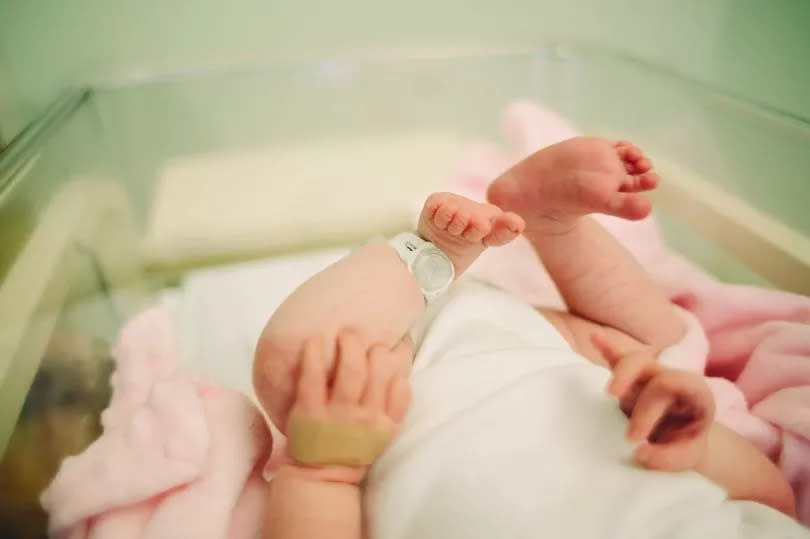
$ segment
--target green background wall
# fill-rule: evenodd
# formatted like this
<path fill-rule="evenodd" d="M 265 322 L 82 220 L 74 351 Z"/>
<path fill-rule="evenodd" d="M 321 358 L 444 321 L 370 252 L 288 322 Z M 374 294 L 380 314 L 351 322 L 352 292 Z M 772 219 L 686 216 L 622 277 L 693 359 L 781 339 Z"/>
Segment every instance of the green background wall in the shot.
<path fill-rule="evenodd" d="M 412 0 L 404 3 L 381 0 L 218 0 L 0 0 L 0 131 L 7 140 L 67 85 L 102 79 L 112 79 L 140 72 L 307 54 L 324 54 L 373 48 L 529 44 L 555 38 L 582 40 L 633 54 L 733 92 L 810 119 L 810 1 L 804 0 L 514 0 L 510 2 L 474 0 Z"/>

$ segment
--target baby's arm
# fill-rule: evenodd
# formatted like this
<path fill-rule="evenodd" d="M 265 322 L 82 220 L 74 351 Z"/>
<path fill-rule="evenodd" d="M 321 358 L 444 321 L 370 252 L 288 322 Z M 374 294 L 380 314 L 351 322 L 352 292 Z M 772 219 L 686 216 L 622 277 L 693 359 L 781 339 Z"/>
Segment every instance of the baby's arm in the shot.
<path fill-rule="evenodd" d="M 752 500 L 767 505 L 795 518 L 795 500 L 791 487 L 779 469 L 761 452 L 745 439 L 715 421 L 713 396 L 703 377 L 689 372 L 664 368 L 659 363 L 652 349 L 636 350 L 627 355 L 618 353 L 595 333 L 594 344 L 601 349 L 614 373 L 607 391 L 618 399 L 622 409 L 629 417 L 627 436 L 629 440 L 640 443 L 634 455 L 635 460 L 646 468 L 673 472 L 693 469 L 726 489 L 730 499 Z"/>
<path fill-rule="evenodd" d="M 726 489 L 731 499 L 750 500 L 770 506 L 794 518 L 796 517 L 795 496 L 791 487 L 784 475 L 766 456 L 746 439 L 719 423 L 713 422 L 708 431 L 708 445 L 702 459 L 698 463 L 695 470 Z"/>
<path fill-rule="evenodd" d="M 296 474 L 288 468 L 282 468 L 271 482 L 264 537 L 270 539 L 360 539 L 362 535 L 361 500 L 360 491 L 358 485 L 316 479 Z"/>
<path fill-rule="evenodd" d="M 338 337 L 334 382 L 330 384 L 323 338 L 309 338 L 302 349 L 296 395 L 290 419 L 306 427 L 288 428 L 290 435 L 285 462 L 275 474 L 271 483 L 263 537 L 281 539 L 360 539 L 363 527 L 359 483 L 364 479 L 370 462 L 364 458 L 375 459 L 394 435 L 407 410 L 409 399 L 409 389 L 406 379 L 396 371 L 395 365 L 401 361 L 400 350 L 389 351 L 385 346 L 367 347 L 355 333 L 344 331 Z M 382 442 L 372 447 L 333 447 L 335 440 L 324 430 L 312 431 L 312 424 L 340 429 L 348 429 L 355 442 L 369 433 Z M 301 444 L 308 447 L 306 452 L 300 452 Z"/>

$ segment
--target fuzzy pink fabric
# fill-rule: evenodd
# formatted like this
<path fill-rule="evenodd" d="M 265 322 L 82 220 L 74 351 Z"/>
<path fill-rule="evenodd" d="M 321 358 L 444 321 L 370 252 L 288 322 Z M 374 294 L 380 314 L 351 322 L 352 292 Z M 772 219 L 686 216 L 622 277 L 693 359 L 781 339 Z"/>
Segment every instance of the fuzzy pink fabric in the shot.
<path fill-rule="evenodd" d="M 261 467 L 272 449 L 272 440 L 263 416 L 247 398 L 237 392 L 208 384 L 179 368 L 172 324 L 165 312 L 153 308 L 136 317 L 122 330 L 115 347 L 116 370 L 112 378 L 113 397 L 102 417 L 104 432 L 84 453 L 64 460 L 54 480 L 42 496 L 41 501 L 50 518 L 49 525 L 51 537 L 81 539 L 178 538 L 182 537 L 247 539 L 258 537 L 261 512 L 258 508 L 265 498 L 267 483 L 260 477 Z"/>
<path fill-rule="evenodd" d="M 661 360 L 678 367 L 706 374 L 716 397 L 719 420 L 748 438 L 779 464 L 795 490 L 800 521 L 810 525 L 810 298 L 773 290 L 721 283 L 668 248 L 662 240 L 652 218 L 631 222 L 598 215 L 599 222 L 631 251 L 673 302 L 692 314 L 700 323 L 693 325 L 680 344 L 664 352 Z M 475 143 L 460 161 L 448 189 L 478 200 L 484 200 L 487 186 L 494 178 L 517 161 L 541 148 L 577 135 L 575 127 L 554 112 L 527 101 L 519 101 L 508 106 L 503 115 L 501 128 L 511 145 L 511 149 L 502 149 L 486 142 Z M 536 305 L 564 307 L 563 303 L 551 280 L 526 241 L 522 239 L 499 249 L 488 249 L 470 270 L 472 274 L 511 292 Z"/>

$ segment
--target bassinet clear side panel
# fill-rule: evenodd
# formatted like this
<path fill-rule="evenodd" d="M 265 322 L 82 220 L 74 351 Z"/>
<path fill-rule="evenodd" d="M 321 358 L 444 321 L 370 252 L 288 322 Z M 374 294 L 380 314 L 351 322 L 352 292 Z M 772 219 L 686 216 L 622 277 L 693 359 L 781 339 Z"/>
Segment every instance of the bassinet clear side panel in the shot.
<path fill-rule="evenodd" d="M 673 73 L 628 58 L 576 47 L 560 46 L 556 55 L 540 54 L 532 63 L 539 79 L 546 73 L 555 74 L 546 86 L 545 100 L 579 125 L 586 132 L 621 138 L 632 138 L 650 151 L 666 183 L 689 185 L 689 196 L 699 199 L 717 196 L 717 200 L 707 201 L 719 223 L 727 215 L 739 220 L 740 231 L 714 229 L 713 216 L 699 216 L 691 204 L 657 205 L 658 222 L 670 245 L 726 281 L 767 285 L 769 280 L 805 294 L 810 290 L 810 223 L 805 206 L 810 197 L 810 182 L 806 181 L 810 164 L 810 122 L 686 80 Z M 781 246 L 776 250 L 793 252 L 784 262 L 769 264 L 763 257 L 764 250 L 758 250 L 759 240 L 766 237 L 769 241 Z M 744 220 L 749 214 L 752 218 L 746 231 Z M 716 241 L 725 244 L 725 249 L 718 249 Z M 790 264 L 790 271 L 778 266 Z M 728 237 L 737 234 L 741 237 L 736 240 Z"/>
<path fill-rule="evenodd" d="M 558 111 L 585 132 L 634 139 L 647 147 L 669 175 L 692 175 L 720 189 L 805 237 L 810 237 L 810 221 L 804 214 L 803 201 L 810 199 L 810 183 L 801 181 L 810 165 L 810 127 L 807 123 L 729 96 L 636 61 L 589 48 L 560 45 L 522 52 L 408 56 L 283 62 L 272 65 L 149 76 L 99 89 L 95 104 L 109 144 L 127 178 L 128 193 L 147 232 L 170 237 L 160 256 L 177 257 L 181 266 L 277 253 L 284 223 L 261 222 L 266 243 L 256 240 L 246 252 L 231 254 L 223 243 L 183 259 L 181 240 L 192 238 L 194 232 L 173 221 L 171 234 L 156 216 L 192 214 L 188 199 L 197 198 L 201 215 L 187 221 L 197 227 L 200 221 L 227 222 L 235 213 L 260 212 L 234 194 L 261 185 L 270 213 L 279 211 L 272 201 L 305 193 L 321 203 L 363 184 L 369 203 L 363 208 L 371 213 L 374 200 L 411 200 L 417 191 L 438 186 L 465 145 L 480 139 L 503 141 L 498 124 L 503 107 L 514 99 L 529 98 Z M 455 139 L 457 153 L 447 158 L 448 167 L 425 180 L 430 174 L 414 166 L 423 156 L 415 153 L 409 165 L 410 179 L 400 178 L 373 191 L 374 181 L 343 175 L 334 189 L 295 190 L 292 186 L 309 173 L 306 165 L 288 167 L 282 177 L 272 175 L 271 156 L 252 170 L 262 181 L 241 182 L 242 174 L 190 179 L 180 191 L 189 195 L 163 205 L 168 169 L 189 157 L 269 155 L 270 151 L 321 147 L 339 142 L 402 140 L 403 135 L 429 133 Z M 682 234 L 671 215 L 662 215 L 663 232 L 684 251 L 726 279 L 744 282 L 764 282 L 740 263 L 700 238 Z M 202 213 L 202 198 L 211 193 L 224 200 L 228 192 L 241 206 L 212 206 L 210 215 Z M 362 170 L 362 158 L 355 169 L 384 179 L 391 170 Z M 355 240 L 376 231 L 371 227 L 354 233 Z M 674 216 L 690 225 L 688 214 Z M 166 260 L 150 260 L 160 267 Z M 232 234 L 248 235 L 243 228 Z"/>
<path fill-rule="evenodd" d="M 504 55 L 496 61 L 487 57 L 347 59 L 279 63 L 275 65 L 148 77 L 142 80 L 99 88 L 95 104 L 117 158 L 123 165 L 139 219 L 146 231 L 146 263 L 156 271 L 174 273 L 191 267 L 272 255 L 295 250 L 361 241 L 371 236 L 411 226 L 414 211 L 429 192 L 442 186 L 465 143 L 497 132 L 497 117 L 505 103 L 532 87 L 525 57 Z M 290 210 L 299 204 L 303 211 Z"/>
<path fill-rule="evenodd" d="M 81 452 L 100 433 L 99 414 L 109 398 L 110 342 L 125 316 L 123 301 L 112 301 L 111 287 L 137 281 L 137 260 L 116 245 L 125 242 L 134 248 L 132 221 L 112 162 L 108 157 L 97 117 L 87 104 L 93 97 L 86 90 L 69 93 L 29 127 L 0 154 L 0 374 L 0 537 L 44 537 L 46 520 L 37 499 L 65 456 Z"/>
<path fill-rule="evenodd" d="M 810 236 L 810 220 L 806 216 L 803 201 L 810 200 L 810 183 L 803 181 L 810 169 L 810 124 L 805 120 L 762 107 L 680 78 L 676 75 L 625 57 L 589 53 L 579 48 L 560 47 L 558 56 L 543 56 L 535 62 L 538 73 L 549 72 L 546 66 L 549 60 L 567 67 L 555 70 L 554 92 L 549 101 L 554 106 L 590 132 L 607 131 L 612 134 L 629 136 L 652 147 L 670 161 L 678 162 L 805 234 Z"/>

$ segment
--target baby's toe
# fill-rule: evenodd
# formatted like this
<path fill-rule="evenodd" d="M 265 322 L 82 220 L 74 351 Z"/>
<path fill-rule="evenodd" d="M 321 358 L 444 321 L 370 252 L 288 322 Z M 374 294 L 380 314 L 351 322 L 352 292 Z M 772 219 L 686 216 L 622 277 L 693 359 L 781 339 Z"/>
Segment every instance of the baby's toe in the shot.
<path fill-rule="evenodd" d="M 481 243 L 482 239 L 491 231 L 491 220 L 480 217 L 472 217 L 469 224 L 462 234 L 462 237 L 466 240 L 473 243 Z"/>
<path fill-rule="evenodd" d="M 447 203 L 443 203 L 436 209 L 432 219 L 433 225 L 437 227 L 440 230 L 446 230 L 448 226 L 456 215 L 457 209 L 454 205 Z"/>
<path fill-rule="evenodd" d="M 503 221 L 506 225 L 508 229 L 516 235 L 521 234 L 525 228 L 525 222 L 523 218 L 517 214 L 512 212 L 505 212 L 502 217 Z"/>
<path fill-rule="evenodd" d="M 634 163 L 638 161 L 643 158 L 643 153 L 640 148 L 632 144 L 628 144 L 617 147 L 617 152 L 620 158 L 626 162 Z"/>
<path fill-rule="evenodd" d="M 448 233 L 454 236 L 461 236 L 468 226 L 470 222 L 470 216 L 465 212 L 458 209 L 446 229 Z"/>
<path fill-rule="evenodd" d="M 650 173 L 641 174 L 638 179 L 639 186 L 643 190 L 649 190 L 654 189 L 658 184 L 660 179 L 657 173 L 648 172 Z"/>
<path fill-rule="evenodd" d="M 443 193 L 432 193 L 426 200 L 424 205 L 423 212 L 429 219 L 433 219 L 435 215 L 438 210 L 443 204 L 445 198 Z"/>
<path fill-rule="evenodd" d="M 625 179 L 620 188 L 619 191 L 625 193 L 634 193 L 653 189 L 657 186 L 659 179 L 658 175 L 654 173 L 648 173 L 644 174 L 628 174 Z"/>
<path fill-rule="evenodd" d="M 641 195 L 633 193 L 623 193 L 621 192 L 614 195 L 609 202 L 608 213 L 620 217 L 631 220 L 639 220 L 645 218 L 651 212 L 651 205 L 650 201 Z"/>
<path fill-rule="evenodd" d="M 521 217 L 511 212 L 505 212 L 494 219 L 492 223 L 492 229 L 490 233 L 483 238 L 483 243 L 488 246 L 500 246 L 510 242 L 520 235 L 525 227 L 525 223 Z"/>
<path fill-rule="evenodd" d="M 634 173 L 638 174 L 642 174 L 647 172 L 651 170 L 653 166 L 652 162 L 649 158 L 642 156 L 642 158 L 634 162 Z"/>
<path fill-rule="evenodd" d="M 648 172 L 652 169 L 653 165 L 650 159 L 646 157 L 644 153 L 640 148 L 625 141 L 622 141 L 622 144 L 618 144 L 616 147 L 617 154 L 623 162 L 626 172 L 630 174 L 642 174 Z"/>

